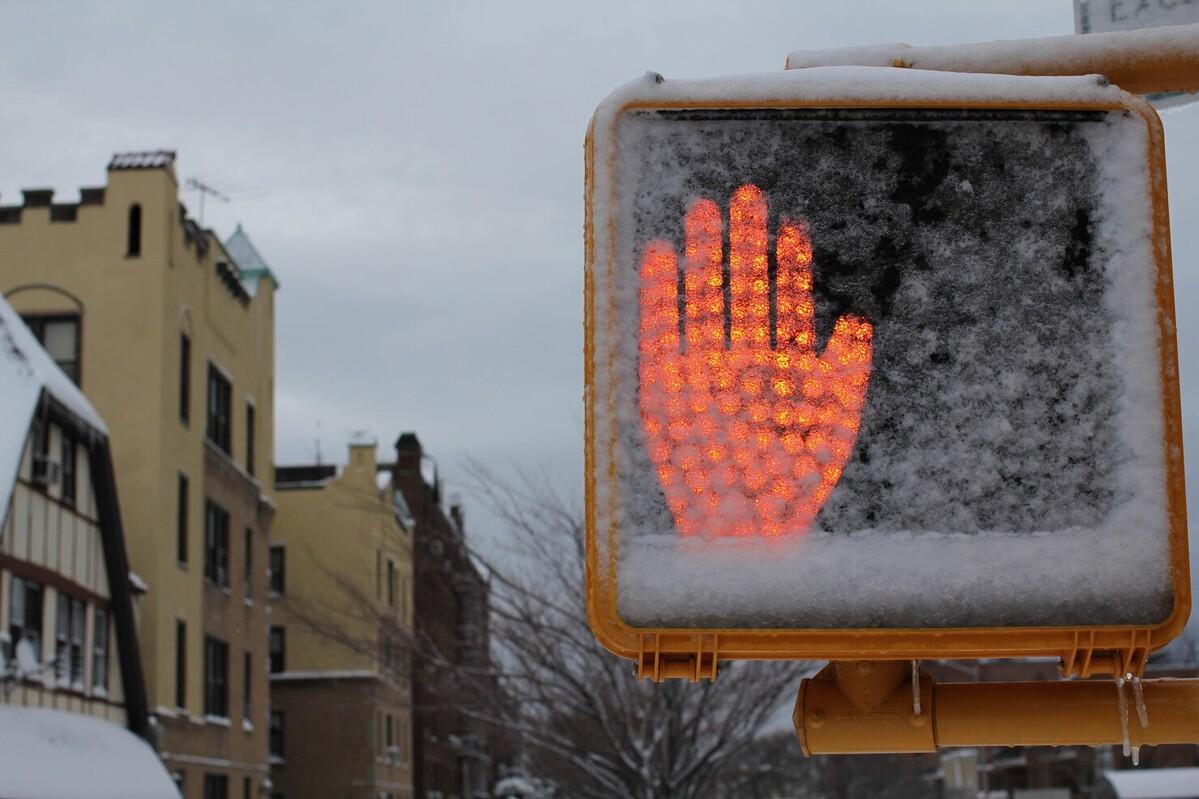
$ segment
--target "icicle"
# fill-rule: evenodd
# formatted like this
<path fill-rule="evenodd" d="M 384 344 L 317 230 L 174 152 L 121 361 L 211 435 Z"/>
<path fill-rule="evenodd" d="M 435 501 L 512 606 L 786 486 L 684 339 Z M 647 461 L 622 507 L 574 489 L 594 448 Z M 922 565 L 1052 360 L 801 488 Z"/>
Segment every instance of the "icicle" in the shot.
<path fill-rule="evenodd" d="M 921 703 L 920 684 L 918 660 L 914 659 L 911 662 L 911 668 L 912 672 L 911 677 L 912 689 L 913 709 L 914 715 L 920 716 L 922 712 Z"/>
<path fill-rule="evenodd" d="M 1141 746 L 1137 745 L 1131 747 L 1131 759 L 1133 767 L 1139 766 L 1139 755 Z"/>
<path fill-rule="evenodd" d="M 1121 725 L 1123 746 L 1122 750 L 1125 757 L 1130 756 L 1129 717 L 1129 713 L 1127 699 L 1125 695 L 1124 688 L 1125 678 L 1119 676 L 1115 681 L 1117 690 L 1119 713 Z"/>
<path fill-rule="evenodd" d="M 1138 718 L 1142 728 L 1147 728 L 1149 724 L 1147 708 L 1144 698 L 1142 683 L 1139 677 L 1129 674 L 1128 676 L 1131 682 Z"/>

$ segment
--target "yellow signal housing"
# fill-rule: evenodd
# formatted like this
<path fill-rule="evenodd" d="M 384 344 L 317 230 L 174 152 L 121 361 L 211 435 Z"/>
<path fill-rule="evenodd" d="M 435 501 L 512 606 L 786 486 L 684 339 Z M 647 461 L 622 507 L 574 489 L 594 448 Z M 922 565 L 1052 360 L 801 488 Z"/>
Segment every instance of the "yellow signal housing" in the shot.
<path fill-rule="evenodd" d="M 597 109 L 586 138 L 585 308 L 586 594 L 591 627 L 599 642 L 614 654 L 633 660 L 640 679 L 715 679 L 720 660 L 824 659 L 836 661 L 896 661 L 1047 656 L 1060 658 L 1064 676 L 1141 674 L 1149 654 L 1179 635 L 1191 606 L 1173 291 L 1162 123 L 1146 101 L 1090 77 L 1058 78 L 916 74 L 914 70 L 851 68 L 802 70 L 738 81 L 666 81 L 653 74 L 618 91 Z M 637 343 L 647 305 L 637 308 L 635 274 L 651 258 L 622 238 L 639 211 L 630 210 L 630 184 L 641 167 L 628 164 L 630 122 L 650 116 L 684 126 L 691 119 L 715 126 L 727 117 L 748 125 L 771 120 L 843 119 L 846 132 L 882 119 L 920 120 L 965 119 L 1072 119 L 1080 113 L 1135 119 L 1143 141 L 1133 164 L 1141 173 L 1144 224 L 1150 232 L 1152 317 L 1144 322 L 1156 333 L 1157 347 L 1152 371 L 1160 398 L 1160 432 L 1162 540 L 1168 611 L 1130 623 L 1101 616 L 1092 624 L 1084 609 L 1065 621 L 966 624 L 856 623 L 788 624 L 786 618 L 755 625 L 750 608 L 728 624 L 718 614 L 627 613 L 623 581 L 635 542 L 624 528 L 652 516 L 658 542 L 682 541 L 679 551 L 705 552 L 739 545 L 719 531 L 687 536 L 667 508 L 667 496 L 630 506 L 629 491 L 659 492 L 652 456 L 628 448 L 649 435 L 633 428 L 646 423 L 648 411 L 638 401 Z M 877 362 L 885 329 L 875 323 L 875 374 L 888 367 Z M 816 290 L 822 282 L 821 241 L 814 239 Z M 672 323 L 669 294 L 657 305 L 667 313 L 666 335 Z M 723 575 L 736 588 L 738 566 L 730 565 Z M 724 290 L 735 277 L 736 264 L 725 266 Z M 857 588 L 846 578 L 843 596 L 851 600 Z M 708 586 L 698 581 L 686 589 L 702 595 Z M 676 247 L 676 260 L 688 258 L 687 247 Z M 813 222 L 813 238 L 829 227 Z M 840 751 L 835 743 L 812 751 Z M 744 581 L 754 581 L 754 570 L 745 570 Z M 771 303 L 782 293 L 771 285 Z M 808 734 L 820 738 L 819 722 Z M 672 195 L 672 208 L 685 206 Z"/>

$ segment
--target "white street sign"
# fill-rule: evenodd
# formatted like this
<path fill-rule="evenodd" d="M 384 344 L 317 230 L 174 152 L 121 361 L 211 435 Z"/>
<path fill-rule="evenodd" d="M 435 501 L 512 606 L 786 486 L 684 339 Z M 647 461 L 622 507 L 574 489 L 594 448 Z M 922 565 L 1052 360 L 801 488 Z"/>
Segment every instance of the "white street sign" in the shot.
<path fill-rule="evenodd" d="M 1199 0 L 1074 0 L 1076 33 L 1097 33 L 1199 23 Z M 1187 93 L 1172 92 L 1147 96 L 1149 100 L 1159 109 L 1187 104 L 1199 99 L 1199 95 Z"/>
<path fill-rule="evenodd" d="M 1141 28 L 1191 24 L 1199 22 L 1199 0 L 1075 0 L 1076 33 L 1087 33 L 1132 30 Z"/>

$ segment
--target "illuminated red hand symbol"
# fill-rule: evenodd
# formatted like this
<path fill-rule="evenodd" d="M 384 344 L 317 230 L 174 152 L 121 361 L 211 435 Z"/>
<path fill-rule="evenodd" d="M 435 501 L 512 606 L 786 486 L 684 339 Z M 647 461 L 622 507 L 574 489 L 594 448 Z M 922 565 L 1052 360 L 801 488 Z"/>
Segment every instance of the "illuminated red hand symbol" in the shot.
<path fill-rule="evenodd" d="M 737 535 L 805 532 L 839 480 L 859 430 L 872 359 L 872 324 L 858 316 L 840 316 L 823 353 L 816 354 L 810 240 L 801 222 L 782 220 L 776 235 L 776 346 L 771 345 L 766 197 L 758 187 L 746 184 L 735 191 L 729 203 L 730 334 L 726 343 L 721 210 L 705 198 L 693 203 L 685 218 L 684 289 L 684 340 L 680 341 L 677 253 L 668 242 L 648 243 L 641 259 L 640 406 L 650 454 L 678 529 L 684 534 Z"/>

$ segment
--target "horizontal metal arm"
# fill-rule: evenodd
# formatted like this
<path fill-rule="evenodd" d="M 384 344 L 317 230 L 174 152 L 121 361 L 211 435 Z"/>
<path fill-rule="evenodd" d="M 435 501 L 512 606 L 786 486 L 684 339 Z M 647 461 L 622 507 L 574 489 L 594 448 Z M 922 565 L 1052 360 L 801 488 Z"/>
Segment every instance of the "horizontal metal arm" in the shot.
<path fill-rule="evenodd" d="M 1199 92 L 1199 24 L 1136 30 L 934 47 L 913 47 L 903 44 L 824 50 L 803 50 L 790 53 L 785 64 L 788 69 L 828 66 L 888 66 L 947 72 L 1052 76 L 1099 74 L 1129 92 L 1143 94 L 1177 91 Z"/>
<path fill-rule="evenodd" d="M 1119 745 L 1126 739 L 1133 746 L 1199 742 L 1199 679 L 1145 679 L 1140 685 L 1148 724 L 1141 725 L 1136 692 L 1129 683 L 1120 688 L 1112 681 L 1087 680 L 1038 682 L 936 684 L 926 673 L 920 675 L 919 708 L 914 700 L 908 662 L 834 663 L 813 678 L 802 681 L 793 720 L 805 754 L 934 752 L 939 747 L 984 746 L 1012 746 Z M 1120 691 L 1124 692 L 1122 715 Z"/>

